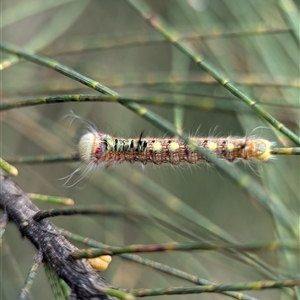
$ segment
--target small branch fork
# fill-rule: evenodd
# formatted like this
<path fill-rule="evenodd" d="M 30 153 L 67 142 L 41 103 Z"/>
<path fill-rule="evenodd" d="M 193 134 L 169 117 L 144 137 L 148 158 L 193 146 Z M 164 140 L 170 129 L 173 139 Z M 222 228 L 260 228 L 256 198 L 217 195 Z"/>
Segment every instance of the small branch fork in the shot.
<path fill-rule="evenodd" d="M 47 263 L 52 267 L 56 274 L 66 282 L 71 289 L 71 300 L 82 299 L 91 299 L 112 300 L 117 298 L 109 296 L 103 292 L 103 289 L 110 287 L 97 272 L 93 270 L 85 259 L 81 260 L 77 260 L 71 257 L 71 253 L 78 249 L 61 235 L 59 229 L 46 219 L 42 220 L 38 222 L 33 220 L 33 217 L 39 210 L 28 198 L 22 190 L 13 182 L 7 177 L 0 174 L 0 208 L 7 213 L 9 220 L 17 225 L 22 235 L 30 240 L 42 255 L 43 261 Z"/>

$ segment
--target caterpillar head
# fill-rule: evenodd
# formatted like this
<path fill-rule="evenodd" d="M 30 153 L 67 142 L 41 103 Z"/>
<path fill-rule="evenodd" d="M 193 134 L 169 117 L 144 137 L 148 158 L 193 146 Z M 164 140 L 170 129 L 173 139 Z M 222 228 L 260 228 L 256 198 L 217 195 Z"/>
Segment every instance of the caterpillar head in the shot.
<path fill-rule="evenodd" d="M 92 163 L 90 162 L 98 163 L 105 159 L 106 144 L 106 135 L 99 133 L 94 133 L 91 132 L 84 134 L 81 138 L 79 142 L 78 147 L 79 156 L 81 161 L 87 164 Z"/>

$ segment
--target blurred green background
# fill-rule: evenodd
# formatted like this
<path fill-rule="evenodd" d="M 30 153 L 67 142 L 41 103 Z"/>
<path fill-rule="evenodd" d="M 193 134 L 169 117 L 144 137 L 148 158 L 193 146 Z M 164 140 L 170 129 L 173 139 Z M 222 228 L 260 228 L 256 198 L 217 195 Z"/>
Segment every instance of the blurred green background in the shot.
<path fill-rule="evenodd" d="M 52 58 L 124 95 L 159 96 L 169 99 L 171 105 L 148 104 L 144 105 L 192 136 L 243 136 L 251 134 L 274 141 L 277 146 L 294 146 L 288 139 L 279 134 L 248 107 L 232 95 L 193 62 L 162 37 L 137 11 L 128 1 L 3 1 L 1 2 L 2 40 Z M 58 226 L 110 245 L 125 245 L 133 243 L 164 243 L 174 241 L 206 241 L 235 240 L 242 243 L 268 242 L 276 239 L 295 239 L 270 212 L 263 208 L 259 201 L 213 166 L 202 164 L 195 166 L 156 166 L 124 163 L 105 170 L 97 168 L 90 177 L 69 188 L 59 179 L 68 175 L 79 166 L 79 162 L 67 163 L 18 164 L 19 175 L 14 179 L 25 192 L 71 197 L 77 205 L 105 204 L 138 209 L 146 213 L 159 216 L 167 222 L 163 224 L 108 216 L 88 216 L 59 217 L 51 220 Z M 299 1 L 264 1 L 202 0 L 152 0 L 139 2 L 146 3 L 178 32 L 183 41 L 189 44 L 218 70 L 299 136 L 299 41 L 289 17 L 299 14 Z M 63 103 L 30 107 L 1 112 L 1 157 L 7 159 L 19 156 L 46 154 L 66 154 L 75 152 L 77 139 L 85 129 L 82 123 L 64 118 L 70 111 L 94 123 L 101 132 L 124 137 L 138 137 L 143 129 L 146 136 L 161 137 L 169 135 L 117 103 L 87 102 L 83 103 Z M 192 251 L 143 254 L 143 256 L 169 265 L 213 282 L 221 283 L 293 278 L 299 276 L 299 253 L 280 251 L 254 253 L 262 265 L 253 264 L 243 256 L 224 251 Z M 9 102 L 59 94 L 98 93 L 54 71 L 1 52 L 1 62 L 9 61 L 13 64 L 1 72 L 1 101 Z M 299 156 L 279 157 L 267 164 L 228 164 L 228 168 L 240 169 L 261 185 L 268 195 L 275 195 L 279 211 L 282 206 L 287 209 L 278 213 L 296 222 L 293 229 L 296 233 L 299 227 Z M 0 299 L 16 299 L 31 265 L 35 249 L 27 240 L 23 240 L 14 225 L 8 224 L 1 250 Z M 102 274 L 111 285 L 123 288 L 148 288 L 187 285 L 192 284 L 141 265 L 114 257 L 109 269 Z M 41 267 L 32 289 L 32 299 L 53 299 L 52 292 Z M 298 291 L 269 290 L 244 293 L 260 299 L 299 299 Z M 218 294 L 168 296 L 174 299 L 224 299 L 228 296 Z M 50 208 L 54 205 L 37 203 L 41 209 Z M 293 7 L 289 15 L 284 9 L 287 4 Z M 197 104 L 193 106 L 185 105 L 190 101 Z M 212 222 L 203 224 L 203 217 Z M 179 107 L 171 103 L 183 102 Z"/>

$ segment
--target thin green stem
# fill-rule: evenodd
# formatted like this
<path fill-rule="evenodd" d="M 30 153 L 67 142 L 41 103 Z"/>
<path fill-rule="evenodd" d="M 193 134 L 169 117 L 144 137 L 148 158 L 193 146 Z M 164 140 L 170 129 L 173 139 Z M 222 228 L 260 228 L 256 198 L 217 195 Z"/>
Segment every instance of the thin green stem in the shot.
<path fill-rule="evenodd" d="M 124 246 L 120 247 L 112 246 L 103 246 L 99 249 L 93 248 L 78 250 L 72 253 L 72 257 L 77 259 L 84 258 L 94 258 L 103 255 L 117 255 L 127 253 L 155 252 L 176 251 L 188 251 L 192 250 L 211 251 L 229 250 L 234 249 L 238 251 L 269 251 L 273 252 L 279 249 L 283 249 L 293 251 L 299 251 L 300 249 L 298 243 L 293 241 L 285 242 L 274 241 L 267 243 L 241 244 L 231 243 L 207 243 L 203 242 L 183 243 L 178 243 L 174 242 L 165 244 L 133 245 Z"/>
<path fill-rule="evenodd" d="M 288 147 L 286 148 L 272 148 L 271 150 L 271 154 L 276 155 L 300 155 L 300 147 Z"/>
<path fill-rule="evenodd" d="M 70 206 L 74 205 L 74 201 L 71 198 L 59 197 L 54 196 L 31 193 L 27 193 L 26 195 L 33 201 L 37 201 L 51 203 L 62 205 Z"/>
<path fill-rule="evenodd" d="M 39 221 L 46 218 L 60 216 L 84 215 L 97 215 L 97 214 L 101 215 L 122 216 L 139 218 L 145 220 L 152 218 L 136 210 L 129 209 L 125 209 L 122 207 L 115 207 L 103 205 L 93 205 L 88 207 L 80 206 L 76 206 L 65 208 L 60 208 L 41 211 L 37 212 L 33 217 L 34 221 Z"/>
<path fill-rule="evenodd" d="M 130 293 L 119 290 L 114 289 L 110 288 L 101 288 L 101 291 L 104 293 L 113 297 L 115 297 L 121 300 L 132 300 L 136 299 L 134 295 Z"/>
<path fill-rule="evenodd" d="M 65 283 L 65 281 L 60 278 L 59 277 L 58 282 L 59 284 L 63 294 L 66 299 L 69 299 L 71 291 L 69 286 Z"/>
<path fill-rule="evenodd" d="M 79 159 L 78 152 L 74 154 L 59 155 L 53 154 L 47 155 L 27 156 L 17 157 L 7 160 L 11 163 L 16 164 L 27 164 L 44 163 L 48 163 L 65 162 L 69 162 L 78 161 Z"/>
<path fill-rule="evenodd" d="M 176 107 L 176 105 L 183 106 L 187 108 L 195 108 L 206 111 L 220 111 L 223 113 L 236 113 L 236 111 L 245 114 L 249 114 L 253 111 L 233 99 L 224 97 L 216 97 L 204 96 L 193 94 L 187 94 L 181 91 L 169 91 L 167 92 L 172 94 L 168 97 L 160 96 L 156 95 L 151 97 L 146 97 L 133 95 L 115 96 L 84 94 L 57 95 L 41 97 L 32 99 L 12 102 L 4 102 L 0 103 L 0 111 L 4 111 L 12 109 L 34 106 L 38 105 L 51 104 L 73 102 L 107 102 L 114 103 L 119 101 L 128 102 L 130 101 L 142 104 L 148 104 L 157 106 L 160 105 Z M 282 107 L 291 109 L 295 108 L 298 109 L 298 105 L 284 105 L 281 103 L 276 103 L 261 103 L 265 106 L 274 107 Z M 193 96 L 188 98 L 184 97 L 174 97 L 172 93 L 182 95 Z"/>
<path fill-rule="evenodd" d="M 55 300 L 66 300 L 66 299 L 62 293 L 58 280 L 58 277 L 52 268 L 48 263 L 44 263 L 44 268 L 46 275 L 51 287 Z"/>
<path fill-rule="evenodd" d="M 41 251 L 38 251 L 35 255 L 33 260 L 34 262 L 28 274 L 24 285 L 19 295 L 18 300 L 24 300 L 28 298 L 29 296 L 29 292 L 37 273 L 37 270 L 40 265 L 42 262 L 43 256 Z"/>
<path fill-rule="evenodd" d="M 0 168 L 6 172 L 8 174 L 12 176 L 17 176 L 18 174 L 18 170 L 13 166 L 1 158 L 0 159 Z"/>
<path fill-rule="evenodd" d="M 211 293 L 225 291 L 257 290 L 270 289 L 286 287 L 293 287 L 300 286 L 300 280 L 283 280 L 279 281 L 261 281 L 249 282 L 233 283 L 216 285 L 212 285 L 189 287 L 170 287 L 155 289 L 137 289 L 129 290 L 131 293 L 138 297 L 165 295 L 193 294 L 196 293 Z"/>
<path fill-rule="evenodd" d="M 72 37 L 72 39 L 65 38 L 60 44 L 53 47 L 49 46 L 48 47 L 45 54 L 51 56 L 66 55 L 70 55 L 83 52 L 82 51 L 84 47 L 84 51 L 95 51 L 103 49 L 111 49 L 124 47 L 141 46 L 145 46 L 148 44 L 154 45 L 152 44 L 166 43 L 166 41 L 163 37 L 155 35 L 151 36 L 143 34 L 144 35 L 134 35 L 115 37 L 104 37 L 98 40 L 85 38 L 83 46 L 82 39 Z M 195 41 L 193 40 L 205 39 L 228 38 L 240 36 L 251 36 L 273 34 L 282 34 L 290 32 L 291 28 L 270 28 L 270 26 L 265 26 L 265 23 L 259 23 L 252 30 L 234 31 L 228 31 L 220 30 L 220 27 L 211 28 L 209 32 L 186 34 L 179 39 Z"/>

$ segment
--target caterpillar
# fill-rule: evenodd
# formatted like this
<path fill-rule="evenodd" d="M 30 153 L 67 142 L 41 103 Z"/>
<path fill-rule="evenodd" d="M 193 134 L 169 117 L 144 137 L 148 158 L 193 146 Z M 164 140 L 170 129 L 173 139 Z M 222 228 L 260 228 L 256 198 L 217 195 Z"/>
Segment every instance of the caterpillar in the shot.
<path fill-rule="evenodd" d="M 102 164 L 107 167 L 114 163 L 121 163 L 126 161 L 131 163 L 138 162 L 144 164 L 152 163 L 157 165 L 168 164 L 177 165 L 183 163 L 194 164 L 207 161 L 199 152 L 182 140 L 177 138 L 157 138 L 147 137 L 143 138 L 142 133 L 139 138 L 132 139 L 115 137 L 99 132 L 88 132 L 81 137 L 78 144 L 78 150 L 81 161 L 87 164 Z M 234 162 L 238 160 L 268 162 L 272 157 L 271 153 L 272 143 L 265 139 L 259 139 L 252 137 L 241 138 L 237 137 L 197 137 L 190 140 L 198 146 L 205 149 L 219 158 L 230 162 Z"/>
<path fill-rule="evenodd" d="M 189 145 L 183 140 L 179 138 L 163 138 L 143 137 L 143 131 L 138 138 L 126 138 L 116 137 L 97 131 L 94 124 L 83 119 L 76 115 L 72 112 L 65 117 L 72 117 L 71 124 L 74 119 L 78 119 L 89 129 L 80 138 L 77 145 L 80 161 L 85 165 L 84 170 L 69 187 L 75 185 L 93 171 L 96 165 L 106 168 L 114 164 L 118 164 L 124 162 L 139 162 L 145 165 L 151 163 L 157 165 L 167 164 L 176 165 L 182 164 L 194 165 L 203 162 L 209 163 L 193 145 Z M 250 161 L 263 162 L 267 162 L 273 159 L 272 150 L 274 143 L 268 140 L 254 137 L 256 136 L 236 137 L 227 137 L 193 137 L 189 139 L 198 146 L 205 149 L 218 158 L 225 160 L 231 164 L 237 161 L 252 162 Z M 67 176 L 60 179 L 65 181 L 64 186 L 68 184 L 76 174 L 82 170 L 83 164 L 73 172 Z"/>

